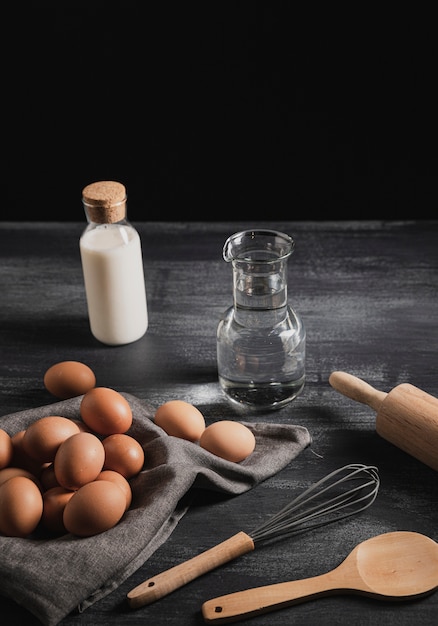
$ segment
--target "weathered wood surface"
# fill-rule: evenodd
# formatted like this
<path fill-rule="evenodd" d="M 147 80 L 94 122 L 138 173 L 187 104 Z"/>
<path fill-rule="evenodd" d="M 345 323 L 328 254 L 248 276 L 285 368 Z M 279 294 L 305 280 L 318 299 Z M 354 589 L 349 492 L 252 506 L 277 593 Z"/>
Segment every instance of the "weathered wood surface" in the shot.
<path fill-rule="evenodd" d="M 142 240 L 150 322 L 146 336 L 136 343 L 118 348 L 104 347 L 92 338 L 88 325 L 78 242 L 84 223 L 0 223 L 0 369 L 1 415 L 54 401 L 42 385 L 44 371 L 55 362 L 68 359 L 85 361 L 96 373 L 98 384 L 129 392 L 156 406 L 169 399 L 183 399 L 199 407 L 208 422 L 223 418 L 242 418 L 221 395 L 217 382 L 215 330 L 221 312 L 232 303 L 232 269 L 221 257 L 224 240 L 236 230 L 258 226 L 280 229 L 295 238 L 296 247 L 288 268 L 289 302 L 301 315 L 307 329 L 307 380 L 303 394 L 281 411 L 257 416 L 245 415 L 245 419 L 306 425 L 313 438 L 312 446 L 276 476 L 241 496 L 228 498 L 202 493 L 165 544 L 118 589 L 80 615 L 72 614 L 61 625 L 125 626 L 148 623 L 185 626 L 202 625 L 201 604 L 209 598 L 254 586 L 325 573 L 341 562 L 356 544 L 378 533 L 410 529 L 438 540 L 438 473 L 381 438 L 375 431 L 375 411 L 342 395 L 327 382 L 333 370 L 347 371 L 385 392 L 406 381 L 438 398 L 438 222 L 284 222 L 172 223 L 136 223 Z M 250 532 L 299 492 L 336 467 L 352 462 L 378 465 L 381 477 L 381 492 L 372 507 L 356 518 L 262 547 L 202 577 L 153 604 L 134 611 L 126 607 L 126 592 L 147 578 L 223 541 L 238 531 Z M 390 625 L 435 624 L 438 611 L 438 592 L 416 602 L 384 602 L 351 596 L 323 598 L 242 622 L 257 625 L 357 624 L 384 623 Z M 39 624 L 26 609 L 0 597 L 1 621 L 5 625 Z"/>

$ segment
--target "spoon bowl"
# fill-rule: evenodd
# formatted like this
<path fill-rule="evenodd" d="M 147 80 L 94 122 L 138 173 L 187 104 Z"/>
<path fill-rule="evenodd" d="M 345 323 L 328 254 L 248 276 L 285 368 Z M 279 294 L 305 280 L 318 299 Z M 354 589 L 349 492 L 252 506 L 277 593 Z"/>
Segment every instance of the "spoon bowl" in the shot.
<path fill-rule="evenodd" d="M 418 598 L 433 592 L 438 588 L 438 544 L 432 539 L 419 533 L 407 531 L 396 531 L 378 535 L 357 545 L 342 563 L 334 569 L 326 573 L 315 577 L 263 586 L 214 598 L 205 602 L 202 606 L 202 612 L 205 623 L 229 623 L 330 594 L 357 593 L 379 599 L 394 600 L 402 600 Z"/>

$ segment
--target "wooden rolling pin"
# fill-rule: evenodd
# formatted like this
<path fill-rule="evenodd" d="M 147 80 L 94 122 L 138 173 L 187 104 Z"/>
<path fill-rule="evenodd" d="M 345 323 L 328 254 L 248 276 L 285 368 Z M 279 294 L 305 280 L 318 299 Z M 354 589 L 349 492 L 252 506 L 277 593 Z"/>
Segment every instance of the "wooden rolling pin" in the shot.
<path fill-rule="evenodd" d="M 364 381 L 350 374 L 340 371 L 334 371 L 329 378 L 329 382 L 332 387 L 344 395 L 354 400 L 368 405 L 376 411 L 376 430 L 379 435 L 396 446 L 438 472 L 438 399 L 408 383 L 400 384 L 387 393 L 376 389 Z"/>

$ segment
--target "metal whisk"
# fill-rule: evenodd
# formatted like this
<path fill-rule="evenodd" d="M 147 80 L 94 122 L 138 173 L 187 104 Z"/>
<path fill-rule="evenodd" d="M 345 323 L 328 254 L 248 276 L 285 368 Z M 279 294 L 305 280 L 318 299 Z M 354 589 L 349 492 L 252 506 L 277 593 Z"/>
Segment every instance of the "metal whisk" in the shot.
<path fill-rule="evenodd" d="M 249 534 L 255 543 L 262 542 L 281 536 L 282 538 L 313 529 L 345 518 L 364 510 L 374 502 L 380 485 L 377 467 L 357 464 L 350 464 L 334 471 L 312 485 L 263 524 Z M 327 499 L 327 493 L 339 488 L 339 492 Z M 349 487 L 352 480 L 355 485 Z"/>
<path fill-rule="evenodd" d="M 130 591 L 127 595 L 128 603 L 131 608 L 137 608 L 154 602 L 205 573 L 254 549 L 256 544 L 263 543 L 279 537 L 284 538 L 342 520 L 369 507 L 375 501 L 380 485 L 377 467 L 358 464 L 349 464 L 334 471 L 312 485 L 259 527 L 248 534 L 242 531 L 210 549 L 145 581 Z"/>

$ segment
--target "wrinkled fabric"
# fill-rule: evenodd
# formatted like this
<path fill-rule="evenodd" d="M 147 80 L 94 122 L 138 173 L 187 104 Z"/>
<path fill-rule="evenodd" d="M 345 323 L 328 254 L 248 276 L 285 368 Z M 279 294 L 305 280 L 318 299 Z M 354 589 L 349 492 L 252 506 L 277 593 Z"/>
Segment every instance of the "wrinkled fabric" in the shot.
<path fill-rule="evenodd" d="M 241 494 L 280 471 L 311 443 L 311 436 L 303 426 L 268 423 L 245 423 L 255 435 L 256 445 L 254 452 L 240 464 L 226 461 L 204 450 L 197 444 L 168 435 L 153 422 L 154 409 L 143 401 L 129 394 L 121 393 L 129 402 L 133 412 L 133 424 L 127 433 L 137 439 L 144 449 L 145 461 L 143 470 L 130 481 L 133 493 L 133 500 L 130 508 L 114 528 L 94 536 L 81 538 L 68 534 L 55 538 L 20 538 L 0 536 L 0 593 L 25 607 L 47 626 L 54 626 L 74 609 L 82 611 L 115 589 L 145 562 L 169 536 L 188 509 L 184 497 L 191 488 L 201 488 L 236 495 Z M 11 435 L 26 428 L 29 424 L 43 416 L 56 415 L 80 419 L 79 409 L 82 395 L 68 400 L 4 416 L 0 420 L 0 426 Z"/>

